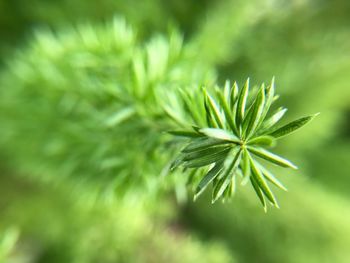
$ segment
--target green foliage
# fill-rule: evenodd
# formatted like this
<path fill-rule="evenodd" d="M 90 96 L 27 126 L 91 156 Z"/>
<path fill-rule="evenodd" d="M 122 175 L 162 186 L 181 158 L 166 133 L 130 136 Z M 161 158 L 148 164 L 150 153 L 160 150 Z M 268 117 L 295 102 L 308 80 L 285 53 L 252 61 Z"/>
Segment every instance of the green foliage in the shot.
<path fill-rule="evenodd" d="M 67 193 L 64 188 L 53 187 L 48 184 L 34 184 L 26 180 L 21 180 L 21 186 L 13 184 L 20 179 L 15 177 L 5 179 L 0 177 L 0 188 L 2 195 L 0 206 L 4 209 L 0 210 L 0 225 L 11 225 L 5 229 L 0 229 L 0 260 L 5 263 L 26 262 L 89 262 L 93 263 L 98 262 L 192 262 L 196 261 L 221 263 L 234 262 L 234 257 L 222 243 L 209 241 L 204 243 L 195 237 L 188 237 L 184 229 L 168 222 L 174 221 L 173 206 L 165 200 L 157 203 L 163 208 L 158 210 L 155 204 L 145 199 L 141 201 L 120 199 L 116 202 L 98 202 L 85 199 L 81 202 L 72 202 L 72 195 Z"/>
<path fill-rule="evenodd" d="M 199 175 L 191 177 L 200 180 L 195 191 L 195 199 L 212 183 L 213 187 L 212 196 L 213 203 L 220 198 L 226 199 L 231 197 L 235 190 L 237 177 L 241 176 L 245 182 L 249 179 L 265 210 L 267 210 L 265 196 L 269 202 L 278 207 L 277 202 L 267 182 L 268 180 L 285 191 L 285 188 L 270 172 L 259 163 L 256 157 L 264 159 L 274 164 L 284 167 L 297 168 L 293 163 L 265 149 L 274 145 L 277 138 L 288 135 L 308 123 L 316 115 L 301 118 L 281 127 L 276 126 L 286 110 L 280 109 L 270 117 L 267 118 L 270 107 L 276 99 L 274 81 L 267 87 L 263 84 L 253 96 L 249 96 L 249 78 L 241 90 L 236 83 L 231 87 L 227 81 L 224 89 L 216 88 L 216 93 L 219 103 L 204 89 L 203 99 L 199 96 L 185 97 L 189 105 L 202 105 L 201 111 L 194 107 L 190 108 L 190 116 L 197 116 L 192 118 L 193 124 L 192 130 L 169 132 L 174 135 L 191 138 L 189 144 L 184 148 L 179 156 L 174 162 L 172 169 L 180 165 L 186 168 L 194 168 Z M 199 168 L 207 168 L 203 174 Z M 203 100 L 202 104 L 193 100 Z M 199 110 L 203 115 L 197 115 Z M 195 180 L 189 184 L 196 184 Z"/>
<path fill-rule="evenodd" d="M 26 1 L 6 0 L 0 2 L 0 165 L 8 168 L 0 171 L 0 262 L 27 262 L 238 262 L 299 263 L 322 262 L 349 263 L 349 155 L 349 97 L 349 2 L 342 0 L 245 1 L 241 0 L 213 1 L 162 0 L 126 1 L 101 0 L 97 3 L 78 0 L 38 0 Z M 219 161 L 225 154 L 226 146 L 237 147 L 236 122 L 240 122 L 245 132 L 259 126 L 259 136 L 250 139 L 250 156 L 243 150 L 236 180 L 222 196 L 238 192 L 235 198 L 223 204 L 208 205 L 212 199 L 208 188 L 196 202 L 185 202 L 188 190 L 204 189 L 221 170 L 219 165 L 198 166 L 214 159 L 191 161 L 192 168 L 178 169 L 166 176 L 173 158 L 186 148 L 187 158 L 196 158 L 214 151 Z M 231 85 L 222 85 L 227 78 L 242 83 L 250 76 L 254 83 L 261 83 L 275 74 L 278 80 L 276 87 L 282 98 L 277 102 L 291 110 L 287 118 L 292 120 L 305 113 L 322 112 L 316 121 L 279 143 L 270 133 L 283 126 L 275 125 L 286 113 L 286 108 L 278 108 L 273 104 L 263 123 L 252 123 L 250 106 L 258 94 L 258 87 L 251 88 L 243 111 L 241 99 L 240 113 L 230 108 L 241 91 L 235 84 L 229 97 Z M 262 213 L 256 195 L 262 202 L 270 203 L 256 180 L 261 174 L 283 209 L 271 209 L 268 214 Z M 276 161 L 276 156 L 266 153 L 276 146 L 273 151 L 291 159 L 300 166 L 298 173 L 290 169 L 283 170 L 260 157 Z M 189 146 L 190 142 L 213 136 L 212 140 Z M 211 191 L 219 195 L 225 180 Z M 115 12 L 125 18 L 134 30 L 120 18 L 113 19 Z M 299 126 L 292 122 L 284 131 Z M 236 187 L 249 182 L 253 187 Z M 217 92 L 215 83 L 224 87 Z M 176 138 L 162 131 L 172 131 Z M 229 156 L 233 164 L 235 155 Z M 259 115 L 258 107 L 253 114 Z"/>
<path fill-rule="evenodd" d="M 213 83 L 213 71 L 203 64 L 198 65 L 193 55 L 182 46 L 182 37 L 174 30 L 167 38 L 159 35 L 152 38 L 144 44 L 140 43 L 132 29 L 121 18 L 115 18 L 112 22 L 99 26 L 84 25 L 58 34 L 48 31 L 41 31 L 37 33 L 31 46 L 24 52 L 19 52 L 9 63 L 9 70 L 1 74 L 1 110 L 0 119 L 2 124 L 0 144 L 13 164 L 45 180 L 52 179 L 60 181 L 73 180 L 74 186 L 89 184 L 96 190 L 107 194 L 124 193 L 131 187 L 133 192 L 144 192 L 148 190 L 155 194 L 159 178 L 158 174 L 167 161 L 167 154 L 163 154 L 162 147 L 165 135 L 161 132 L 173 128 L 173 122 L 166 117 L 162 106 L 166 92 L 169 96 L 180 87 L 189 87 L 195 83 Z"/>

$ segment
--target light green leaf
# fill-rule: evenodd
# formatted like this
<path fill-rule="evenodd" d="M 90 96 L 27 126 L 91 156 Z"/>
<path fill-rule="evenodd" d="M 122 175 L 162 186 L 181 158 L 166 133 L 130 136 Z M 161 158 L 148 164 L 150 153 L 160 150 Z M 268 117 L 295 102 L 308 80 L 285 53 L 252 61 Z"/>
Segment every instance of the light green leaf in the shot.
<path fill-rule="evenodd" d="M 261 165 L 255 161 L 257 166 L 258 166 L 265 178 L 273 184 L 279 188 L 285 191 L 288 191 L 286 187 L 270 172 Z"/>
<path fill-rule="evenodd" d="M 179 93 L 181 97 L 185 107 L 185 110 L 188 112 L 192 119 L 194 123 L 200 123 L 201 119 L 201 117 L 198 112 L 194 106 L 196 103 L 194 100 L 193 95 L 189 93 L 189 91 L 181 89 L 179 89 Z"/>
<path fill-rule="evenodd" d="M 250 163 L 252 174 L 252 178 L 253 176 L 255 180 L 259 187 L 263 192 L 270 202 L 273 203 L 277 208 L 278 206 L 278 205 L 276 200 L 266 181 L 258 167 L 255 164 L 253 159 L 249 156 Z"/>
<path fill-rule="evenodd" d="M 241 90 L 238 96 L 237 109 L 236 122 L 237 126 L 240 126 L 243 122 L 245 113 L 245 109 L 249 91 L 249 77 Z"/>
<path fill-rule="evenodd" d="M 118 111 L 114 114 L 108 118 L 107 118 L 105 122 L 106 126 L 110 127 L 114 127 L 119 124 L 125 121 L 131 117 L 135 114 L 135 109 L 131 107 L 125 107 L 127 108 Z"/>
<path fill-rule="evenodd" d="M 236 188 L 236 175 L 232 177 L 231 181 L 227 187 L 224 193 L 224 198 L 227 199 L 231 198 L 235 192 Z"/>
<path fill-rule="evenodd" d="M 295 169 L 298 167 L 289 161 L 279 156 L 261 148 L 254 147 L 250 146 L 248 146 L 248 150 L 257 156 L 269 161 L 280 166 L 285 167 L 289 167 Z"/>
<path fill-rule="evenodd" d="M 286 108 L 279 108 L 274 114 L 265 121 L 263 122 L 259 131 L 261 133 L 263 133 L 272 127 L 283 117 L 287 110 Z"/>
<path fill-rule="evenodd" d="M 247 129 L 246 129 L 245 133 L 245 137 L 248 138 L 251 133 L 254 132 L 259 123 L 260 123 L 265 102 L 265 92 L 263 87 L 262 87 L 259 92 L 254 102 L 252 110 L 252 115 L 248 123 Z"/>
<path fill-rule="evenodd" d="M 231 89 L 230 81 L 228 80 L 225 81 L 224 92 L 224 96 L 226 101 L 229 101 L 230 99 L 230 87 Z"/>
<path fill-rule="evenodd" d="M 253 106 L 255 105 L 251 105 L 248 110 L 244 118 L 242 126 L 242 137 L 245 137 L 245 134 L 249 124 L 251 122 L 253 113 Z"/>
<path fill-rule="evenodd" d="M 249 140 L 247 143 L 250 145 L 257 146 L 271 147 L 275 145 L 275 138 L 271 136 L 263 135 L 262 135 Z"/>
<path fill-rule="evenodd" d="M 229 132 L 222 129 L 210 128 L 203 128 L 205 129 L 200 129 L 200 132 L 209 137 L 221 140 L 232 142 L 236 144 L 239 144 L 240 142 L 239 138 L 237 138 L 234 134 Z"/>
<path fill-rule="evenodd" d="M 207 174 L 203 177 L 198 185 L 195 194 L 194 199 L 195 201 L 198 197 L 216 177 L 222 170 L 223 168 L 223 162 L 217 162 L 214 167 L 209 170 Z"/>
<path fill-rule="evenodd" d="M 204 97 L 204 105 L 206 116 L 207 125 L 210 127 L 213 127 L 218 128 L 218 126 L 214 119 L 213 120 L 212 114 L 209 107 L 207 100 Z"/>
<path fill-rule="evenodd" d="M 236 112 L 234 110 L 237 100 L 238 96 L 238 86 L 237 82 L 234 82 L 234 84 L 232 88 L 231 87 L 230 98 L 230 108 L 232 112 Z"/>
<path fill-rule="evenodd" d="M 257 128 L 258 129 L 260 125 L 261 125 L 265 118 L 274 100 L 275 86 L 275 79 L 274 76 L 271 82 L 271 85 L 268 86 L 266 90 L 265 103 L 263 111 L 261 115 L 260 123 L 259 124 Z"/>
<path fill-rule="evenodd" d="M 238 130 L 235 125 L 234 122 L 233 115 L 229 108 L 229 106 L 226 99 L 220 90 L 217 90 L 217 95 L 219 99 L 220 104 L 224 112 L 225 117 L 229 126 L 232 132 L 233 131 L 237 136 L 238 134 Z"/>
<path fill-rule="evenodd" d="M 276 138 L 285 136 L 295 131 L 303 126 L 309 122 L 315 117 L 320 113 L 298 119 L 276 130 L 269 134 L 270 135 Z"/>
<path fill-rule="evenodd" d="M 221 117 L 221 114 L 217 105 L 215 101 L 205 89 L 204 88 L 204 93 L 206 98 L 207 104 L 211 113 L 212 113 L 215 120 L 219 128 L 224 128 L 223 121 Z"/>
<path fill-rule="evenodd" d="M 184 127 L 188 125 L 184 122 L 184 121 L 182 117 L 177 114 L 173 109 L 165 105 L 162 105 L 162 107 L 166 115 L 171 119 L 176 122 L 179 126 Z"/>
<path fill-rule="evenodd" d="M 192 169 L 189 174 L 188 177 L 186 184 L 186 186 L 191 186 L 195 183 L 196 179 L 199 169 Z"/>
<path fill-rule="evenodd" d="M 250 176 L 250 167 L 249 158 L 249 154 L 246 148 L 243 149 L 242 157 L 242 161 L 241 166 L 242 164 L 242 171 L 245 179 L 246 178 Z"/>

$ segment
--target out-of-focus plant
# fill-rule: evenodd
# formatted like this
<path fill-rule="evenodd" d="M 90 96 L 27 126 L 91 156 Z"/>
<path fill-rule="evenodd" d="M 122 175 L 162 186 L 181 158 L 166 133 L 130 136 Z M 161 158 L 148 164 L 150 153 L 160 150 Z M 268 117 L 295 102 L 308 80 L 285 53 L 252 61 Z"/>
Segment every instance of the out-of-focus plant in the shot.
<path fill-rule="evenodd" d="M 3 262 L 17 262 L 13 260 L 11 258 L 11 253 L 13 252 L 19 236 L 19 232 L 17 228 L 13 227 L 12 227 L 0 232 L 0 261 Z"/>

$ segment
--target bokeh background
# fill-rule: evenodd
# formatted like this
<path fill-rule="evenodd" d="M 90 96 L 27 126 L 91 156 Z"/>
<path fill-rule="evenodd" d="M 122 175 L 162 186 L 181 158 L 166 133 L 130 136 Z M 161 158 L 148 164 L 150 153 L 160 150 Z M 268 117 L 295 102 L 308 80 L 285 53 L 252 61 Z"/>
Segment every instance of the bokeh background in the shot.
<path fill-rule="evenodd" d="M 138 42 L 146 41 L 156 34 L 167 34 L 175 28 L 184 37 L 184 45 L 196 49 L 196 61 L 214 68 L 219 84 L 228 78 L 242 83 L 249 76 L 253 83 L 269 82 L 275 75 L 278 94 L 282 95 L 279 103 L 290 109 L 288 116 L 290 120 L 299 116 L 322 112 L 313 122 L 294 135 L 282 140 L 277 150 L 299 165 L 298 172 L 276 169 L 278 176 L 288 187 L 288 193 L 276 191 L 281 209 L 270 209 L 266 215 L 250 187 L 239 187 L 237 194 L 231 203 L 211 205 L 207 195 L 194 202 L 185 200 L 183 190 L 171 183 L 163 184 L 157 194 L 140 194 L 136 187 L 125 195 L 116 197 L 106 194 L 101 197 L 92 186 L 71 184 L 52 169 L 45 170 L 44 176 L 36 177 L 38 162 L 29 165 L 36 150 L 35 145 L 25 144 L 7 135 L 33 120 L 20 114 L 32 115 L 36 127 L 47 120 L 43 115 L 12 101 L 0 99 L 1 122 L 0 167 L 0 263 L 43 262 L 284 262 L 310 263 L 315 262 L 350 262 L 350 88 L 350 2 L 345 0 L 251 0 L 221 0 L 217 1 L 161 0 L 128 1 L 110 0 L 89 1 L 75 0 L 0 0 L 0 93 L 24 85 L 28 90 L 22 94 L 24 99 L 36 101 L 31 90 L 41 90 L 60 81 L 58 72 L 49 70 L 51 65 L 62 65 L 66 83 L 74 87 L 80 76 L 79 68 L 64 68 L 64 58 L 54 54 L 57 41 L 65 42 L 74 28 L 84 25 L 86 35 L 92 29 L 112 20 L 115 16 L 122 17 L 137 31 Z M 63 156 L 51 165 L 61 172 L 68 157 Z M 95 62 L 97 68 L 106 66 L 108 54 Z M 47 32 L 62 34 L 62 38 L 45 38 Z M 96 84 L 93 79 L 83 78 L 89 87 Z M 24 67 L 29 60 L 34 72 Z M 21 131 L 22 137 L 34 130 Z M 74 49 L 79 56 L 79 41 Z M 152 168 L 153 158 L 146 164 Z M 51 162 L 50 158 L 41 161 Z"/>

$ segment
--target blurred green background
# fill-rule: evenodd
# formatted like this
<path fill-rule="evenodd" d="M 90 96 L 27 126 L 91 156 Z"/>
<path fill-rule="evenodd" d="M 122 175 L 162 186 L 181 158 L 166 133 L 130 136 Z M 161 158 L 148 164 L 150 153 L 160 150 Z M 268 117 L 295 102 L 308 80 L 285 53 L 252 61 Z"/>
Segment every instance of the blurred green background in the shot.
<path fill-rule="evenodd" d="M 350 182 L 350 2 L 345 0 L 251 0 L 202 1 L 188 0 L 131 0 L 127 1 L 109 0 L 92 1 L 72 0 L 0 0 L 0 96 L 0 137 L 0 262 L 267 262 L 334 262 L 350 262 L 350 197 L 348 193 Z M 83 84 L 88 87 L 115 82 L 110 74 L 98 71 L 114 61 L 108 50 L 93 50 L 97 59 L 89 61 L 94 65 L 88 70 L 66 66 L 65 62 L 88 49 L 83 42 L 95 29 L 108 40 L 110 29 L 98 29 L 116 17 L 123 17 L 136 31 L 136 40 L 123 38 L 124 46 L 118 47 L 125 56 L 137 49 L 137 44 L 149 41 L 156 34 L 168 35 L 175 28 L 183 37 L 184 49 L 195 53 L 194 62 L 180 56 L 176 64 L 180 71 L 180 84 L 198 79 L 197 75 L 212 79 L 211 74 L 201 72 L 214 71 L 220 85 L 227 79 L 237 80 L 240 84 L 249 76 L 253 83 L 268 82 L 276 76 L 277 91 L 281 96 L 280 104 L 290 109 L 288 119 L 321 111 L 320 116 L 299 132 L 282 141 L 277 150 L 299 165 L 299 170 L 295 172 L 275 169 L 278 176 L 288 187 L 288 193 L 277 192 L 281 210 L 271 209 L 265 214 L 251 188 L 241 186 L 231 203 L 210 205 L 209 197 L 204 196 L 194 203 L 183 201 L 182 187 L 174 187 L 172 183 L 161 183 L 161 190 L 146 194 L 139 188 L 132 186 L 127 194 L 115 197 L 100 189 L 107 183 L 118 189 L 112 179 L 115 174 L 95 174 L 100 188 L 96 192 L 95 184 L 73 183 L 60 172 L 70 170 L 68 156 L 52 157 L 35 152 L 37 146 L 11 134 L 17 133 L 24 137 L 43 128 L 40 123 L 48 123 L 49 114 L 41 114 L 46 108 L 38 108 L 36 113 L 26 106 L 40 102 L 40 90 L 63 83 L 74 88 Z M 149 173 L 160 173 L 152 162 L 161 161 L 153 153 L 139 165 Z M 11 100 L 11 91 L 23 86 L 23 105 Z M 126 84 L 129 65 L 124 60 L 117 65 L 122 70 L 119 76 Z M 73 169 L 74 173 L 88 174 L 95 167 L 87 163 Z M 55 95 L 44 91 L 47 108 Z M 69 46 L 69 53 L 58 52 L 60 43 Z M 107 104 L 109 99 L 101 96 L 98 100 L 99 105 Z M 143 183 L 153 190 L 155 182 L 151 179 Z M 42 134 L 32 135 L 39 143 Z M 22 130 L 34 121 L 33 128 Z M 87 100 L 95 94 L 91 91 L 87 96 Z M 34 176 L 38 171 L 45 176 Z M 91 132 L 91 138 L 99 135 Z M 82 38 L 72 36 L 80 33 Z M 139 138 L 137 143 L 146 143 Z M 144 127 L 136 124 L 140 131 Z M 100 76 L 97 80 L 90 76 Z"/>

